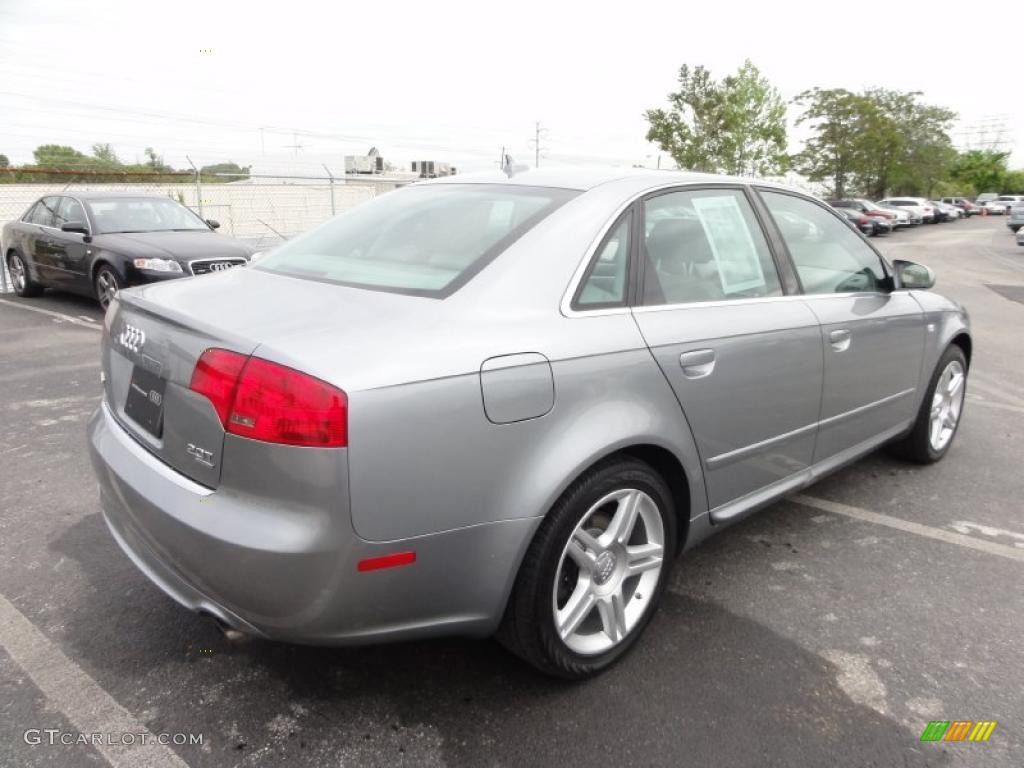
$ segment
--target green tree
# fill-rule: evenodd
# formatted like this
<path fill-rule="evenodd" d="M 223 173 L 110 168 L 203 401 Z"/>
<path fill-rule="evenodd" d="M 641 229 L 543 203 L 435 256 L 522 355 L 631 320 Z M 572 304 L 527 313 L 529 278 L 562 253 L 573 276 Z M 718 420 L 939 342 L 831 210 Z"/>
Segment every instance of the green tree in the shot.
<path fill-rule="evenodd" d="M 111 144 L 107 143 L 97 143 L 92 145 L 92 155 L 101 165 L 113 167 L 118 167 L 123 165 L 117 156 Z"/>
<path fill-rule="evenodd" d="M 215 179 L 217 180 L 230 181 L 239 178 L 248 178 L 250 173 L 251 167 L 247 166 L 243 167 L 233 162 L 226 162 L 201 167 L 200 172 L 201 175 L 214 174 L 229 174 L 234 178 Z"/>
<path fill-rule="evenodd" d="M 0 168 L 8 168 L 10 165 L 8 157 L 4 154 L 0 154 Z"/>
<path fill-rule="evenodd" d="M 812 181 L 826 184 L 833 196 L 841 198 L 847 196 L 855 179 L 868 174 L 869 160 L 862 137 L 876 109 L 870 99 L 844 89 L 822 89 L 816 87 L 797 96 L 794 102 L 805 109 L 796 124 L 808 124 L 813 132 L 801 151 L 792 158 L 794 168 Z"/>
<path fill-rule="evenodd" d="M 645 114 L 649 127 L 646 138 L 671 155 L 679 167 L 708 172 L 722 172 L 737 175 L 766 175 L 782 171 L 786 160 L 786 109 L 779 93 L 748 59 L 734 74 L 719 82 L 713 79 L 709 70 L 700 65 L 692 69 L 687 65 L 681 66 L 678 77 L 679 91 L 669 94 L 669 109 L 649 109 Z"/>
<path fill-rule="evenodd" d="M 1009 152 L 976 149 L 962 152 L 955 158 L 951 166 L 951 177 L 962 184 L 971 186 L 975 193 L 996 192 L 1002 191 L 1007 170 L 1007 161 L 1009 157 Z"/>
<path fill-rule="evenodd" d="M 913 194 L 931 197 L 938 184 L 949 176 L 957 154 L 947 133 L 956 117 L 955 113 L 942 107 L 920 103 L 917 98 L 919 93 L 904 94 L 911 98 L 889 116 L 906 142 L 904 153 L 894 170 L 891 181 L 892 191 L 897 194 Z"/>
<path fill-rule="evenodd" d="M 146 158 L 144 165 L 151 171 L 162 172 L 168 172 L 173 170 L 171 167 L 165 164 L 162 156 L 157 154 L 155 150 L 151 147 L 147 147 L 144 151 Z"/>
<path fill-rule="evenodd" d="M 67 170 L 81 169 L 89 165 L 89 157 L 69 146 L 63 145 L 46 144 L 38 146 L 33 152 L 36 165 L 40 167 Z"/>
<path fill-rule="evenodd" d="M 805 108 L 797 123 L 809 123 L 813 133 L 802 151 L 794 157 L 795 167 L 813 181 L 826 182 L 837 197 L 856 192 L 877 198 L 892 192 L 927 196 L 933 194 L 939 183 L 948 177 L 956 153 L 947 132 L 956 114 L 944 108 L 919 102 L 920 93 L 872 89 L 859 93 L 838 89 L 816 88 L 798 95 L 796 102 Z"/>
<path fill-rule="evenodd" d="M 1001 190 L 1005 194 L 1024 194 L 1024 169 L 1015 169 L 1006 172 Z"/>

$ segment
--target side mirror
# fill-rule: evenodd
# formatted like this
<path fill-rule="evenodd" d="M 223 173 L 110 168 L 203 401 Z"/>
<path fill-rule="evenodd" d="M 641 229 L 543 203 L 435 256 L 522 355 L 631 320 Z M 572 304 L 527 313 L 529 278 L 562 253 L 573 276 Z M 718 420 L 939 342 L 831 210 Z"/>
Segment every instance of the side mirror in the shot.
<path fill-rule="evenodd" d="M 931 289 L 935 283 L 935 275 L 929 267 L 909 261 L 901 260 L 894 260 L 893 265 L 896 276 L 897 287 L 910 290 L 924 290 Z"/>
<path fill-rule="evenodd" d="M 85 235 L 90 235 L 87 224 L 80 221 L 69 221 L 62 224 L 60 228 L 62 232 L 77 233 Z"/>
<path fill-rule="evenodd" d="M 216 230 L 221 226 L 219 221 L 211 219 L 205 219 L 206 222 L 210 228 Z"/>

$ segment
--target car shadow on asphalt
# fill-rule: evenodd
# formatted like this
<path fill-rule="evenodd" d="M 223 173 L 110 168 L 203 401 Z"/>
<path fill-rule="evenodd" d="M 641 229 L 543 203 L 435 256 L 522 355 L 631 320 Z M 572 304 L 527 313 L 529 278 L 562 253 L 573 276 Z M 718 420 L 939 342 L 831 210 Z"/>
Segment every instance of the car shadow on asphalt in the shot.
<path fill-rule="evenodd" d="M 836 684 L 837 669 L 827 661 L 761 625 L 710 602 L 670 593 L 635 650 L 607 673 L 581 684 L 544 678 L 491 641 L 452 639 L 356 648 L 307 647 L 259 641 L 229 643 L 211 622 L 181 609 L 139 574 L 112 542 L 99 515 L 89 515 L 67 530 L 51 546 L 79 564 L 89 586 L 76 590 L 78 605 L 69 606 L 62 646 L 121 703 L 145 719 L 151 730 L 204 732 L 209 746 L 178 748 L 192 767 L 234 762 L 259 750 L 262 764 L 316 765 L 341 759 L 346 764 L 481 764 L 808 765 L 946 765 L 949 753 L 870 708 L 853 702 Z"/>
<path fill-rule="evenodd" d="M 55 289 L 46 289 L 42 295 L 34 298 L 22 298 L 12 293 L 0 294 L 0 298 L 7 300 L 50 311 L 61 312 L 75 316 L 86 315 L 98 320 L 102 320 L 104 312 L 95 298 L 88 297 Z"/>

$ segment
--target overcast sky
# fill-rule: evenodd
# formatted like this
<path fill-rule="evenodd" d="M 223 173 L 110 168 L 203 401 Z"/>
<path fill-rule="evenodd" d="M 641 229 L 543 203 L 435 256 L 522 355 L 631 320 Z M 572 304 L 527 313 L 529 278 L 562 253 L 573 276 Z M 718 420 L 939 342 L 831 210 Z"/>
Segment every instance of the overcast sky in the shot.
<path fill-rule="evenodd" d="M 965 130 L 996 117 L 1005 122 L 1016 165 L 1024 165 L 1024 103 L 1013 90 L 1005 52 L 1014 50 L 1015 28 L 999 20 L 1003 10 L 970 12 L 964 5 L 896 2 L 862 6 L 815 2 L 630 3 L 383 1 L 361 3 L 176 1 L 167 3 L 54 0 L 0 0 L 0 150 L 15 163 L 31 162 L 31 150 L 41 143 L 63 143 L 87 152 L 94 142 L 111 142 L 123 160 L 133 161 L 152 145 L 175 167 L 229 160 L 266 170 L 341 171 L 343 154 L 364 153 L 372 143 L 399 167 L 414 159 L 436 159 L 470 170 L 493 168 L 504 144 L 517 161 L 533 161 L 532 137 L 535 120 L 545 126 L 543 164 L 654 164 L 658 149 L 645 141 L 644 109 L 663 105 L 682 63 L 703 64 L 722 77 L 749 57 L 788 99 L 809 86 L 922 90 L 926 101 L 955 109 L 962 118 L 952 137 L 962 146 Z"/>

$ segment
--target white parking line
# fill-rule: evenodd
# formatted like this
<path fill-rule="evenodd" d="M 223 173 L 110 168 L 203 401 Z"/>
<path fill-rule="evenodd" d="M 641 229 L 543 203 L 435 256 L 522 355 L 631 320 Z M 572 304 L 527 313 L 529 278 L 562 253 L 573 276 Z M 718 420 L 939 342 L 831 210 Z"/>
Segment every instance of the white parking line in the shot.
<path fill-rule="evenodd" d="M 816 509 L 888 527 L 944 542 L 1019 561 L 1024 563 L 1024 550 L 921 524 L 895 517 L 819 498 L 799 494 L 787 498 L 793 502 Z"/>
<path fill-rule="evenodd" d="M 31 679 L 52 705 L 82 734 L 99 733 L 105 735 L 94 746 L 113 768 L 188 768 L 187 764 L 169 747 L 157 743 L 154 735 L 53 644 L 11 603 L 0 595 L 0 646 Z M 135 734 L 135 744 L 108 744 L 106 734 Z M 140 734 L 145 734 L 145 744 L 140 744 Z M 32 723 L 27 725 L 45 727 L 50 726 Z"/>
<path fill-rule="evenodd" d="M 92 329 L 97 331 L 102 330 L 102 326 L 92 321 L 87 322 L 63 313 L 53 311 L 38 307 L 30 306 L 21 303 L 3 299 L 0 299 L 0 304 L 46 315 L 78 326 Z"/>
<path fill-rule="evenodd" d="M 1020 406 L 1005 404 L 982 399 L 977 396 L 968 394 L 967 398 L 971 404 L 980 406 L 1000 409 L 1016 413 L 1024 413 L 1024 407 Z"/>

